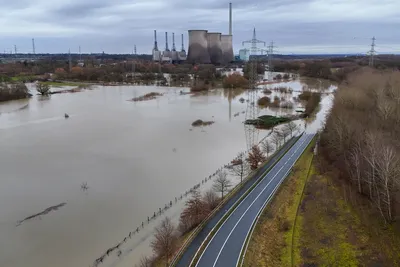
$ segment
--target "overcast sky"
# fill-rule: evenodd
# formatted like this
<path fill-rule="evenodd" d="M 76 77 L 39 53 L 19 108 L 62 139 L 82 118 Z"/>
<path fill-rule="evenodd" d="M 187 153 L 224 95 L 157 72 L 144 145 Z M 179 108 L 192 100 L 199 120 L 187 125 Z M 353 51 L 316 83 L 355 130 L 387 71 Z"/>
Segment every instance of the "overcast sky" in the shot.
<path fill-rule="evenodd" d="M 187 29 L 205 29 L 224 33 L 228 32 L 228 0 L 202 0 L 198 1 L 182 0 L 30 0 L 0 0 L 0 52 L 14 50 L 14 44 L 20 52 L 32 52 L 31 38 L 35 38 L 37 53 L 45 53 L 64 52 L 71 48 L 71 52 L 77 52 L 80 44 L 82 52 L 130 53 L 136 43 L 138 53 L 150 54 L 153 46 L 153 29 L 158 31 L 159 48 L 165 48 L 164 32 L 176 33 L 176 47 L 181 48 L 180 35 L 184 33 L 185 45 L 187 45 Z M 400 53 L 400 0 L 233 0 L 233 44 L 235 53 L 242 47 L 241 42 L 252 38 L 252 28 L 256 28 L 258 39 L 268 42 L 275 41 L 278 53 L 364 53 L 370 49 L 371 37 L 376 36 L 377 52 L 391 52 Z"/>

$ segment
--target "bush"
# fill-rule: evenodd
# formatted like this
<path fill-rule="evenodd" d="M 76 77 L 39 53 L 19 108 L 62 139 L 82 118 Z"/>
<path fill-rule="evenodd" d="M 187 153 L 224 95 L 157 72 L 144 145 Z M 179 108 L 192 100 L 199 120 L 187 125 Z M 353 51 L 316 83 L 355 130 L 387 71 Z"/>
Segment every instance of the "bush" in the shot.
<path fill-rule="evenodd" d="M 28 89 L 24 83 L 20 82 L 18 83 L 12 83 L 8 84 L 4 83 L 0 83 L 0 102 L 3 101 L 13 100 L 27 98 L 31 96 Z"/>
<path fill-rule="evenodd" d="M 265 96 L 260 98 L 259 98 L 257 102 L 258 104 L 258 105 L 262 106 L 266 106 L 270 104 L 271 101 L 269 97 Z"/>
<path fill-rule="evenodd" d="M 244 88 L 248 87 L 248 80 L 244 77 L 238 73 L 234 73 L 229 75 L 223 79 L 223 88 Z"/>

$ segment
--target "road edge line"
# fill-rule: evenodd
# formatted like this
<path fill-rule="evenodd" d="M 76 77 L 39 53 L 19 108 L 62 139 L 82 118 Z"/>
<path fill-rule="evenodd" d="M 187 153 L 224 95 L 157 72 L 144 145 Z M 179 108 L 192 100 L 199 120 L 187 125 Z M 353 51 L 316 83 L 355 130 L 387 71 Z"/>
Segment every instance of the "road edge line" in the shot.
<path fill-rule="evenodd" d="M 202 248 L 208 240 L 210 238 L 211 234 L 215 235 L 217 230 L 218 231 L 221 226 L 223 222 L 225 222 L 234 211 L 244 199 L 261 181 L 264 177 L 264 175 L 270 171 L 287 153 L 297 142 L 304 134 L 306 132 L 302 132 L 297 138 L 297 140 L 287 148 L 287 150 L 264 172 L 262 174 L 258 180 L 248 189 L 246 191 L 229 209 L 213 228 L 211 230 L 196 252 L 189 265 L 189 267 L 194 266 L 192 265 L 196 263 L 196 257 L 198 257 L 198 253 L 202 250 Z M 206 248 L 209 245 L 207 244 Z"/>
<path fill-rule="evenodd" d="M 263 212 L 271 199 L 275 195 L 276 191 L 287 177 L 287 173 L 285 177 L 274 189 L 274 190 L 269 199 L 265 202 L 263 206 L 258 213 L 256 217 L 256 219 L 253 223 L 250 228 L 251 230 L 250 234 L 248 234 L 244 243 L 242 247 L 238 261 L 236 265 L 237 266 L 239 266 L 239 261 L 241 267 L 243 266 L 244 260 L 248 247 L 251 238 L 254 231 L 255 227 L 258 223 L 260 216 Z M 312 143 L 316 135 L 313 136 L 313 137 L 300 155 L 298 159 L 296 160 L 289 170 L 292 170 L 293 167 L 304 153 L 309 147 Z M 243 250 L 244 244 L 246 244 L 245 250 Z"/>

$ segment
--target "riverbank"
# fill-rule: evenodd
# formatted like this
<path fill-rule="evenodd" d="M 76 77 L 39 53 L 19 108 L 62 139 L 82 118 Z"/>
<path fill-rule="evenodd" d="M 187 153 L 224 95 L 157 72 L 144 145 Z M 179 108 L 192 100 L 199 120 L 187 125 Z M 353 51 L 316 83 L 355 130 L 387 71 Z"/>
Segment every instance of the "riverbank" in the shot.
<path fill-rule="evenodd" d="M 360 266 L 398 266 L 400 262 L 399 258 L 400 236 L 394 228 L 385 227 L 379 217 L 363 209 L 360 213 L 354 208 L 354 204 L 366 201 L 354 192 L 348 191 L 350 187 L 343 185 L 326 173 L 320 172 L 318 155 L 313 160 L 313 151 L 311 145 L 294 167 L 294 172 L 288 178 L 278 192 L 271 203 L 263 213 L 251 239 L 245 258 L 244 266 Z"/>

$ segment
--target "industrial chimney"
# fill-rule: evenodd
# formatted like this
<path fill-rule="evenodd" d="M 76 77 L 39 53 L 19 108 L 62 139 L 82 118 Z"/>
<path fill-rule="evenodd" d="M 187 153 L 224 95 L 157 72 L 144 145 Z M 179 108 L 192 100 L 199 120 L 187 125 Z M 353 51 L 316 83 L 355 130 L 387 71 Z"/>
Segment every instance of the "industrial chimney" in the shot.
<path fill-rule="evenodd" d="M 155 29 L 154 31 L 154 45 L 152 53 L 153 57 L 153 61 L 160 61 L 161 59 L 161 53 L 158 49 L 157 38 L 157 34 Z"/>
<path fill-rule="evenodd" d="M 171 59 L 171 53 L 168 46 L 168 34 L 169 33 L 165 32 L 165 50 L 163 52 L 162 61 L 170 61 Z"/>
<path fill-rule="evenodd" d="M 221 33 L 207 33 L 208 43 L 208 50 L 210 57 L 211 63 L 217 65 L 221 65 L 219 64 L 223 63 L 223 58 L 221 42 Z"/>
<path fill-rule="evenodd" d="M 172 35 L 172 39 L 173 45 L 172 43 L 171 58 L 173 62 L 179 61 L 178 60 L 178 52 L 176 51 L 175 40 L 175 36 L 173 32 Z"/>
<path fill-rule="evenodd" d="M 179 53 L 179 60 L 181 61 L 185 61 L 187 57 L 186 52 L 184 46 L 184 37 L 182 33 L 181 36 L 181 51 Z"/>
<path fill-rule="evenodd" d="M 229 3 L 229 35 L 232 35 L 232 3 Z"/>
<path fill-rule="evenodd" d="M 189 46 L 187 60 L 188 62 L 193 64 L 196 63 L 205 64 L 209 64 L 210 62 L 210 56 L 208 52 L 207 30 L 190 30 L 188 31 L 189 37 Z"/>
<path fill-rule="evenodd" d="M 231 62 L 234 61 L 234 56 L 232 42 L 232 3 L 229 3 L 229 34 L 227 35 L 221 35 L 221 40 L 223 59 L 223 63 L 226 64 Z"/>

